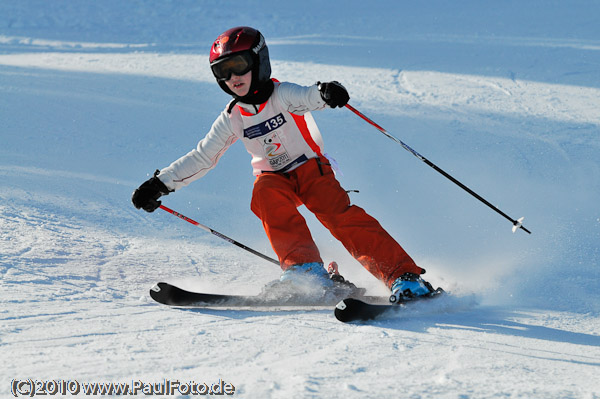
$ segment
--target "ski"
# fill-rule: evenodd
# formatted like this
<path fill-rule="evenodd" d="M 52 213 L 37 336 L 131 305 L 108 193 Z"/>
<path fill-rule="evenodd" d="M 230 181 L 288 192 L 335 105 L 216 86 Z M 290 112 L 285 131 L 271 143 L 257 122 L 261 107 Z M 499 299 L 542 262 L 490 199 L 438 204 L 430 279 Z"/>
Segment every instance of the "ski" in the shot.
<path fill-rule="evenodd" d="M 335 317 L 342 322 L 365 321 L 372 320 L 383 315 L 401 311 L 408 305 L 430 299 L 439 297 L 444 293 L 443 289 L 439 288 L 428 295 L 420 296 L 395 303 L 373 303 L 365 299 L 349 298 L 344 299 L 337 304 L 334 311 Z"/>
<path fill-rule="evenodd" d="M 190 291 L 186 290 L 165 282 L 159 282 L 150 289 L 150 295 L 152 299 L 159 303 L 171 306 L 182 307 L 227 307 L 231 308 L 240 307 L 284 307 L 305 306 L 322 307 L 333 306 L 341 300 L 344 296 L 329 295 L 325 298 L 316 297 L 292 296 L 283 298 L 275 297 L 269 297 L 262 295 L 236 295 L 203 293 Z M 370 296 L 357 296 L 371 303 L 378 303 L 382 304 L 388 302 L 388 297 Z"/>

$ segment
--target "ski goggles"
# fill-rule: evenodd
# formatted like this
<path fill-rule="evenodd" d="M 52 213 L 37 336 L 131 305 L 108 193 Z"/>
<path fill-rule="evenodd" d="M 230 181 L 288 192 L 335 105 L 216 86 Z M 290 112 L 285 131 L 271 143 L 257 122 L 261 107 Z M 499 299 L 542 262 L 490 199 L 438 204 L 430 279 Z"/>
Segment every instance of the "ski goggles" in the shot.
<path fill-rule="evenodd" d="M 220 81 L 226 81 L 230 79 L 232 74 L 239 76 L 244 75 L 252 69 L 253 65 L 252 57 L 249 53 L 246 52 L 238 54 L 217 61 L 211 64 L 211 69 L 215 77 Z"/>

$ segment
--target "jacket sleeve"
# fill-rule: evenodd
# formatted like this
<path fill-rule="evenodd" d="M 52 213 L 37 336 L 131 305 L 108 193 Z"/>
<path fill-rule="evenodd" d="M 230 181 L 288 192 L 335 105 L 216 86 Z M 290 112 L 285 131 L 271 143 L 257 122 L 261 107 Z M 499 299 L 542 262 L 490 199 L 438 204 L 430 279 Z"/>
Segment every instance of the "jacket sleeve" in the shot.
<path fill-rule="evenodd" d="M 277 95 L 280 102 L 287 111 L 291 113 L 301 115 L 311 111 L 321 110 L 326 107 L 326 104 L 323 100 L 319 92 L 316 84 L 311 86 L 302 86 L 287 82 L 283 82 L 278 86 Z"/>
<path fill-rule="evenodd" d="M 171 190 L 175 191 L 202 177 L 216 166 L 220 158 L 233 143 L 237 140 L 237 136 L 233 133 L 230 120 L 226 112 L 224 110 L 213 124 L 210 130 L 204 138 L 198 143 L 197 148 L 191 151 L 174 162 L 169 166 L 161 170 L 158 178 Z"/>

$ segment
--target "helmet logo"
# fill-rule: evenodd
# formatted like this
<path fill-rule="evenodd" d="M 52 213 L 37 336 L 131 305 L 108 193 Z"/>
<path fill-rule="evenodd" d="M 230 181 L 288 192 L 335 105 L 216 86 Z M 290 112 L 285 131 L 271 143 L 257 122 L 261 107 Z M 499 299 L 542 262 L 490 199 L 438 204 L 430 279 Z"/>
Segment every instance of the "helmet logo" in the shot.
<path fill-rule="evenodd" d="M 225 36 L 218 39 L 214 42 L 214 47 L 213 45 L 214 50 L 212 50 L 219 53 L 223 51 L 223 45 L 229 41 L 229 37 L 227 36 Z"/>
<path fill-rule="evenodd" d="M 265 41 L 264 36 L 260 35 L 259 43 L 253 48 L 252 49 L 253 52 L 257 54 L 261 48 L 265 46 Z"/>

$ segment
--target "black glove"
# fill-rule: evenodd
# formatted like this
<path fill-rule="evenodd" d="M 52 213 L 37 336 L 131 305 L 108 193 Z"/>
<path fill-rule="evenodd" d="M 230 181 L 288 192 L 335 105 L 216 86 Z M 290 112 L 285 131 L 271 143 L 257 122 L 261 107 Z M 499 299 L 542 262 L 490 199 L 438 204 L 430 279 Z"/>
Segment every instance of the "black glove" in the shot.
<path fill-rule="evenodd" d="M 322 83 L 320 82 L 317 83 L 319 92 L 320 92 L 322 98 L 325 102 L 328 105 L 332 108 L 345 106 L 348 102 L 350 97 L 347 91 L 343 85 L 336 81 Z"/>
<path fill-rule="evenodd" d="M 156 176 L 161 172 L 157 170 L 152 178 L 143 183 L 140 187 L 135 190 L 132 195 L 132 202 L 137 209 L 143 209 L 148 212 L 153 212 L 161 205 L 161 201 L 157 200 L 163 195 L 168 195 L 169 190 L 161 180 Z"/>

